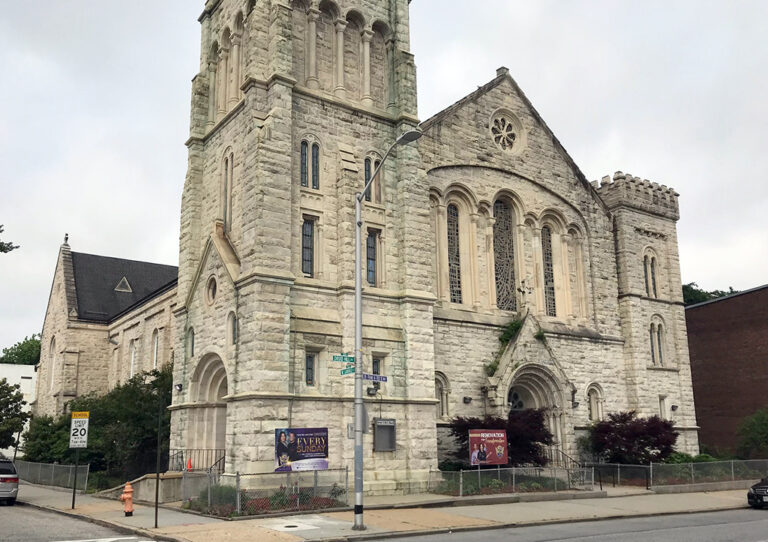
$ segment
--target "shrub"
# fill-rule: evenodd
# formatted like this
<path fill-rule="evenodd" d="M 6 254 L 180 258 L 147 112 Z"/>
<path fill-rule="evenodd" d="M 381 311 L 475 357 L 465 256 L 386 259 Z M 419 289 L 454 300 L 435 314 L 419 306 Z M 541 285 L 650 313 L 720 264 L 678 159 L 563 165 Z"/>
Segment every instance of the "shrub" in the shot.
<path fill-rule="evenodd" d="M 590 448 L 594 454 L 610 463 L 637 464 L 646 464 L 650 462 L 661 462 L 673 453 L 678 434 L 674 429 L 673 422 L 654 416 L 647 418 L 638 418 L 635 411 L 608 414 L 608 419 L 593 424 L 589 429 Z"/>
<path fill-rule="evenodd" d="M 224 485 L 214 485 L 210 487 L 210 498 L 212 506 L 218 505 L 229 504 L 236 505 L 237 493 L 236 487 Z M 209 493 L 208 488 L 204 488 L 200 493 L 199 500 L 207 502 Z"/>
<path fill-rule="evenodd" d="M 488 483 L 487 487 L 493 490 L 498 490 L 503 489 L 506 485 L 505 483 L 498 479 L 491 479 Z"/>
<path fill-rule="evenodd" d="M 749 417 L 745 418 L 739 430 L 740 441 L 738 447 L 738 452 L 740 456 L 747 459 L 768 457 L 768 409 L 764 408 L 757 411 Z"/>

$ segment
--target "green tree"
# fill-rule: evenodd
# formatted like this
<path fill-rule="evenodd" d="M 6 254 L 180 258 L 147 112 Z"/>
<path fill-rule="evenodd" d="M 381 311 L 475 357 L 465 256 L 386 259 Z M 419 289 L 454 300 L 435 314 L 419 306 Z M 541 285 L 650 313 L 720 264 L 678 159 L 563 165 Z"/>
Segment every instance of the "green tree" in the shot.
<path fill-rule="evenodd" d="M 736 293 L 740 292 L 730 287 L 728 291 L 719 290 L 707 291 L 700 289 L 695 281 L 682 286 L 684 303 L 687 306 L 715 299 Z"/>
<path fill-rule="evenodd" d="M 29 418 L 29 414 L 22 409 L 27 404 L 20 389 L 20 385 L 16 384 L 11 384 L 4 378 L 0 380 L 0 449 L 16 446 L 17 442 L 16 437 L 23 428 L 25 423 Z"/>
<path fill-rule="evenodd" d="M 6 242 L 0 241 L 0 253 L 7 253 L 20 247 L 16 245 L 11 242 Z M 0 224 L 0 235 L 4 230 L 4 226 Z"/>
<path fill-rule="evenodd" d="M 160 369 L 139 374 L 104 395 L 89 394 L 72 400 L 68 405 L 69 411 L 90 411 L 89 424 L 88 448 L 80 453 L 80 461 L 90 463 L 93 471 L 106 471 L 108 475 L 127 479 L 154 471 L 157 436 L 158 416 L 161 416 L 161 457 L 167 458 L 170 429 L 170 413 L 166 407 L 171 403 L 172 369 L 169 364 Z M 25 435 L 24 452 L 27 460 L 45 462 L 73 462 L 75 451 L 68 448 L 69 438 L 70 414 L 65 414 L 54 419 L 46 417 L 34 419 Z"/>
<path fill-rule="evenodd" d="M 752 415 L 744 419 L 739 430 L 740 441 L 738 447 L 738 452 L 741 457 L 748 458 L 764 458 L 768 452 L 768 408 L 764 408 L 757 411 Z"/>
<path fill-rule="evenodd" d="M 34 334 L 30 337 L 25 337 L 25 339 L 3 350 L 0 356 L 0 363 L 35 365 L 39 362 L 41 349 L 40 334 Z"/>

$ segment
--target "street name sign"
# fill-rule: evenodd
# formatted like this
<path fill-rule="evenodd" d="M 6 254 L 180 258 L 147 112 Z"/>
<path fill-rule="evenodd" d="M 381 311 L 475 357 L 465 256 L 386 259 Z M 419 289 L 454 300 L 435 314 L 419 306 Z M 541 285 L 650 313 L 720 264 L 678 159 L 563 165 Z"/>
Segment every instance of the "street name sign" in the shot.
<path fill-rule="evenodd" d="M 354 356 L 351 356 L 345 353 L 340 354 L 342 355 L 333 355 L 332 360 L 336 362 L 350 363 L 354 363 L 356 361 L 355 360 Z"/>
<path fill-rule="evenodd" d="M 355 372 L 355 368 L 353 365 L 352 367 L 348 367 L 340 371 L 340 374 L 343 375 L 351 374 Z"/>
<path fill-rule="evenodd" d="M 69 447 L 76 449 L 87 448 L 88 432 L 89 414 L 88 410 L 83 412 L 72 412 L 70 434 L 70 442 Z"/>
<path fill-rule="evenodd" d="M 365 380 L 377 382 L 387 382 L 387 378 L 386 376 L 371 374 L 363 373 L 362 377 Z"/>

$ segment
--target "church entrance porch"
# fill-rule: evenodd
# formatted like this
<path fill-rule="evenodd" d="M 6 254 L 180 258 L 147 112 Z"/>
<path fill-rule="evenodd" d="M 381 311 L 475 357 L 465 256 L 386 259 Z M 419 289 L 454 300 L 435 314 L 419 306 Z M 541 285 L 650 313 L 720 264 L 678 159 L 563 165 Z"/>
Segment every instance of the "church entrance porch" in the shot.
<path fill-rule="evenodd" d="M 183 468 L 191 468 L 196 470 L 209 468 L 223 472 L 225 460 L 227 417 L 227 404 L 224 399 L 228 392 L 228 381 L 226 371 L 222 361 L 217 355 L 212 354 L 203 358 L 197 366 L 191 382 L 191 394 L 194 400 L 189 416 L 189 429 L 187 433 L 185 456 Z"/>

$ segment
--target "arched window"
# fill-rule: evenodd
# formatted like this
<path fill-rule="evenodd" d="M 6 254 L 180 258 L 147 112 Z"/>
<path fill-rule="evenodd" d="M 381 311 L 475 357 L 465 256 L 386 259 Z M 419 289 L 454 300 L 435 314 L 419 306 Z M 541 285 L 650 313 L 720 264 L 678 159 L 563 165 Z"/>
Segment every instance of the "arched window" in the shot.
<path fill-rule="evenodd" d="M 222 166 L 221 202 L 221 215 L 227 231 L 231 230 L 232 218 L 232 196 L 233 184 L 234 162 L 233 152 L 227 151 L 225 154 Z"/>
<path fill-rule="evenodd" d="M 302 187 L 308 187 L 308 141 L 301 141 L 300 162 L 300 183 Z"/>
<path fill-rule="evenodd" d="M 152 336 L 153 354 L 153 368 L 156 369 L 158 368 L 159 356 L 159 330 L 155 329 Z"/>
<path fill-rule="evenodd" d="M 382 202 L 382 189 L 381 191 L 383 171 L 379 171 L 379 173 L 366 191 L 364 195 L 366 201 L 381 204 Z M 367 157 L 364 162 L 364 174 L 365 184 L 368 184 L 372 176 L 381 165 L 381 161 L 375 157 Z"/>
<path fill-rule="evenodd" d="M 496 304 L 499 309 L 512 311 L 516 310 L 515 250 L 514 243 L 514 215 L 509 203 L 499 199 L 494 205 L 494 213 L 495 221 L 493 227 L 496 297 Z"/>
<path fill-rule="evenodd" d="M 656 335 L 655 326 L 652 322 L 649 327 L 649 333 L 650 339 L 649 343 L 650 345 L 651 357 L 652 365 L 656 365 L 656 348 L 655 344 L 656 340 Z"/>
<path fill-rule="evenodd" d="M 524 400 L 523 393 L 516 387 L 511 387 L 508 393 L 508 404 L 509 410 L 517 411 L 532 407 L 532 405 L 526 405 Z"/>
<path fill-rule="evenodd" d="M 462 303 L 461 267 L 461 263 L 459 243 L 459 212 L 456 205 L 451 204 L 447 206 L 447 235 L 450 295 L 450 301 L 454 303 Z"/>
<path fill-rule="evenodd" d="M 555 287 L 552 246 L 552 233 L 549 226 L 544 226 L 541 230 L 541 243 L 543 264 L 545 304 L 547 316 L 556 316 Z"/>
<path fill-rule="evenodd" d="M 318 142 L 311 143 L 307 140 L 302 140 L 300 146 L 300 185 L 308 188 L 311 180 L 311 188 L 317 190 L 320 184 L 320 148 Z"/>
<path fill-rule="evenodd" d="M 596 422 L 602 420 L 602 414 L 601 395 L 597 388 L 591 386 L 587 394 L 588 400 L 588 410 L 589 420 L 592 422 Z"/>
<path fill-rule="evenodd" d="M 56 342 L 54 336 L 51 340 L 49 350 L 50 365 L 49 384 L 49 390 L 52 391 L 54 387 L 55 381 L 55 374 L 57 370 Z"/>
<path fill-rule="evenodd" d="M 320 180 L 319 173 L 320 175 L 319 156 L 320 151 L 318 143 L 314 143 L 312 146 L 312 189 L 319 189 Z"/>
<path fill-rule="evenodd" d="M 662 366 L 664 365 L 664 338 L 663 325 L 660 323 L 656 325 L 656 334 L 657 352 L 659 365 Z"/>
<path fill-rule="evenodd" d="M 129 347 L 130 353 L 130 372 L 129 376 L 132 378 L 135 374 L 136 358 L 136 340 L 132 340 Z"/>
<path fill-rule="evenodd" d="M 238 323 L 237 318 L 234 312 L 230 312 L 228 316 L 228 325 L 230 341 L 230 344 L 235 345 L 237 341 L 238 331 Z"/>
<path fill-rule="evenodd" d="M 436 408 L 437 412 L 436 412 L 438 419 L 449 418 L 448 393 L 448 388 L 449 388 L 447 379 L 444 374 L 440 372 L 435 372 L 435 396 L 438 401 Z"/>
<path fill-rule="evenodd" d="M 650 262 L 651 276 L 652 290 L 654 298 L 658 298 L 657 286 L 656 275 L 656 258 L 652 257 Z"/>
<path fill-rule="evenodd" d="M 215 124 L 218 111 L 217 98 L 218 89 L 217 85 L 219 48 L 218 43 L 214 42 L 211 47 L 208 57 L 208 92 L 209 96 L 208 111 L 208 126 L 211 127 Z"/>
<path fill-rule="evenodd" d="M 187 332 L 186 336 L 186 340 L 185 344 L 187 359 L 191 359 L 194 355 L 194 351 L 195 345 L 194 343 L 195 335 L 193 328 L 190 328 Z"/>
<path fill-rule="evenodd" d="M 650 297 L 650 292 L 649 269 L 649 257 L 645 256 L 643 261 L 644 273 L 644 280 L 646 296 Z"/>

